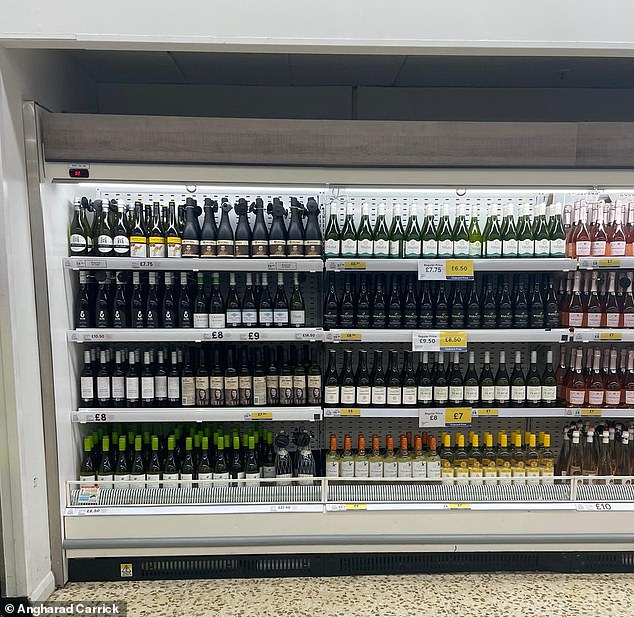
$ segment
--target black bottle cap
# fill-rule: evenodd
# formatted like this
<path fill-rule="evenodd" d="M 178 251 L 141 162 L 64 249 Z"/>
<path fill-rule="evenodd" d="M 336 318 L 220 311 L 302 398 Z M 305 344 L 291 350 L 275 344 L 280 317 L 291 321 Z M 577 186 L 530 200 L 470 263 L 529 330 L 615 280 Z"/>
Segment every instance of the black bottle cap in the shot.
<path fill-rule="evenodd" d="M 284 448 L 284 449 L 288 447 L 290 440 L 287 434 L 280 432 L 282 433 L 278 433 L 275 437 L 274 442 L 278 449 Z"/>
<path fill-rule="evenodd" d="M 310 443 L 311 439 L 310 434 L 306 431 L 301 431 L 294 433 L 293 440 L 297 447 L 302 448 L 306 448 Z"/>

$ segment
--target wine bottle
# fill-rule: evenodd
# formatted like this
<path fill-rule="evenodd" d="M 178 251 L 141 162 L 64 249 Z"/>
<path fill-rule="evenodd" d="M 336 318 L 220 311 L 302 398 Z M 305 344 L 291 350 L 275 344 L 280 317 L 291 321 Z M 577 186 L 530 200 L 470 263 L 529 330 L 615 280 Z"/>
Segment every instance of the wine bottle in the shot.
<path fill-rule="evenodd" d="M 190 357 L 190 351 L 187 347 L 184 352 L 184 360 L 181 375 L 181 405 L 184 407 L 191 407 L 195 406 L 195 379 Z"/>
<path fill-rule="evenodd" d="M 491 258 L 500 258 L 502 255 L 502 238 L 500 226 L 498 221 L 497 214 L 491 212 L 490 210 L 486 226 L 488 231 L 485 233 L 485 237 L 483 238 L 484 250 L 484 257 Z"/>
<path fill-rule="evenodd" d="M 266 371 L 267 404 L 270 406 L 279 405 L 280 398 L 280 394 L 279 390 L 280 386 L 279 381 L 279 368 L 276 361 L 276 357 L 271 348 L 267 348 L 265 353 L 269 354 L 269 365 Z"/>
<path fill-rule="evenodd" d="M 196 215 L 196 207 L 193 198 L 186 198 L 185 215 L 185 224 L 182 233 L 182 257 L 199 257 L 200 253 L 200 237 L 198 233 L 198 229 Z"/>
<path fill-rule="evenodd" d="M 162 224 L 160 208 L 160 202 L 154 201 L 152 208 L 152 221 L 149 229 L 148 246 L 148 257 L 153 258 L 160 258 L 166 256 L 166 250 L 165 233 Z"/>
<path fill-rule="evenodd" d="M 101 257 L 109 257 L 113 255 L 113 242 L 114 232 L 111 223 L 108 210 L 109 206 L 98 212 L 98 217 L 96 220 L 96 227 L 93 236 L 95 240 L 94 243 L 97 255 Z"/>
<path fill-rule="evenodd" d="M 339 315 L 338 320 L 339 323 L 342 328 L 350 328 L 354 327 L 355 312 L 354 309 L 354 295 L 352 289 L 352 278 L 349 274 L 345 276 L 344 284 L 344 288 L 338 310 Z"/>
<path fill-rule="evenodd" d="M 89 244 L 90 232 L 84 225 L 81 210 L 81 200 L 75 198 L 73 216 L 69 229 L 69 252 L 70 256 L 83 256 L 90 254 L 88 248 Z"/>
<path fill-rule="evenodd" d="M 220 287 L 220 274 L 215 271 L 212 275 L 212 284 L 208 301 L 205 296 L 206 306 L 200 305 L 200 311 L 205 307 L 208 312 L 208 325 L 203 327 L 207 327 L 215 329 L 221 329 L 225 328 L 227 323 L 225 306 Z M 201 323 L 204 323 L 204 319 L 201 316 Z"/>
<path fill-rule="evenodd" d="M 515 364 L 510 378 L 511 390 L 511 406 L 516 407 L 524 407 L 526 404 L 526 396 L 527 392 L 526 387 L 526 379 L 523 373 L 522 367 L 521 354 L 520 350 L 515 352 Z"/>
<path fill-rule="evenodd" d="M 112 372 L 111 379 L 111 387 L 112 407 L 123 407 L 126 405 L 125 384 L 125 374 L 122 367 L 122 353 L 120 350 L 116 350 L 115 355 L 115 366 Z"/>
<path fill-rule="evenodd" d="M 403 251 L 403 256 L 406 258 L 420 258 L 422 253 L 421 232 L 418 224 L 417 213 L 417 204 L 413 203 L 410 207 L 406 229 L 404 234 Z"/>
<path fill-rule="evenodd" d="M 391 226 L 389 232 L 389 254 L 390 258 L 403 258 L 403 253 L 404 233 L 401 218 L 401 205 L 397 203 L 393 207 L 393 213 Z"/>
<path fill-rule="evenodd" d="M 385 297 L 383 279 L 380 275 L 376 280 L 374 294 L 372 298 L 370 318 L 371 320 L 371 327 L 376 328 L 384 328 L 386 323 L 387 313 L 387 305 Z"/>
<path fill-rule="evenodd" d="M 209 315 L 208 300 L 204 284 L 204 273 L 198 271 L 197 276 L 197 294 L 194 302 L 193 317 L 193 328 L 210 328 Z"/>
<path fill-rule="evenodd" d="M 269 253 L 271 257 L 285 257 L 287 254 L 287 232 L 284 220 L 286 212 L 280 199 L 276 197 L 273 201 L 272 205 L 269 205 L 269 210 L 272 214 L 273 218 L 269 234 Z"/>
<path fill-rule="evenodd" d="M 340 384 L 339 375 L 337 371 L 337 363 L 336 350 L 330 349 L 328 353 L 328 362 L 326 371 L 324 377 L 324 405 L 328 407 L 338 407 L 341 401 L 340 396 Z"/>
<path fill-rule="evenodd" d="M 293 275 L 293 289 L 290 302 L 290 323 L 291 327 L 306 327 L 306 312 L 303 297 L 299 285 L 299 275 L 295 272 Z"/>
<path fill-rule="evenodd" d="M 442 215 L 439 222 L 436 235 L 438 250 L 438 257 L 445 258 L 453 258 L 454 254 L 453 239 L 452 229 L 449 217 L 449 204 L 445 203 L 442 209 Z"/>
<path fill-rule="evenodd" d="M 448 394 L 450 407 L 451 406 L 459 407 L 463 405 L 464 397 L 464 382 L 460 367 L 459 353 L 454 352 L 452 365 L 449 372 L 448 384 L 449 388 Z"/>
<path fill-rule="evenodd" d="M 550 257 L 565 257 L 565 243 L 566 233 L 563 226 L 562 217 L 563 209 L 562 204 L 559 202 L 551 206 L 551 213 L 549 229 L 549 253 Z M 625 255 L 625 244 L 623 241 L 623 251 L 622 255 Z"/>
<path fill-rule="evenodd" d="M 165 233 L 167 256 L 169 258 L 180 258 L 182 253 L 182 241 L 179 233 L 175 202 L 170 199 L 168 206 L 168 214 L 165 229 Z"/>
<path fill-rule="evenodd" d="M 117 200 L 117 217 L 113 232 L 113 246 L 114 256 L 123 257 L 130 256 L 130 248 L 129 231 L 127 225 L 127 211 L 125 203 L 123 200 Z"/>
<path fill-rule="evenodd" d="M 225 258 L 233 257 L 235 254 L 235 243 L 234 232 L 229 217 L 232 207 L 227 198 L 226 197 L 221 199 L 221 218 L 217 236 L 217 256 Z"/>
<path fill-rule="evenodd" d="M 279 373 L 279 389 L 280 405 L 288 406 L 293 405 L 293 370 L 290 358 L 290 350 L 283 351 L 280 347 L 277 351 L 282 351 L 281 358 L 278 356 L 278 362 L 280 362 L 281 366 Z"/>
<path fill-rule="evenodd" d="M 470 350 L 468 360 L 468 367 L 464 377 L 464 404 L 471 407 L 477 407 L 480 399 L 480 390 L 478 377 L 475 368 L 475 355 L 473 351 Z"/>
<path fill-rule="evenodd" d="M 91 407 L 95 406 L 95 377 L 91 363 L 90 350 L 84 350 L 84 365 L 80 375 L 80 402 L 82 407 Z"/>
<path fill-rule="evenodd" d="M 389 354 L 387 372 L 386 370 L 385 380 L 387 388 L 387 398 L 386 403 L 388 407 L 398 407 L 402 405 L 402 388 L 401 377 L 399 369 L 398 351 L 392 349 Z"/>
<path fill-rule="evenodd" d="M 237 371 L 234 365 L 234 360 L 233 349 L 229 348 L 226 353 L 226 361 L 224 385 L 224 398 L 226 406 L 238 406 L 239 402 L 239 380 Z"/>
<path fill-rule="evenodd" d="M 163 328 L 175 328 L 177 323 L 176 306 L 173 289 L 173 272 L 165 272 L 164 277 L 164 283 L 163 296 L 161 306 L 161 317 L 160 321 Z"/>
<path fill-rule="evenodd" d="M 213 351 L 213 362 L 209 378 L 209 404 L 212 406 L 224 406 L 225 396 L 224 374 L 220 364 L 220 350 L 216 347 Z"/>
<path fill-rule="evenodd" d="M 210 385 L 209 372 L 206 366 L 205 355 L 204 349 L 200 348 L 198 363 L 194 379 L 195 391 L 195 406 L 199 407 L 210 406 Z"/>
<path fill-rule="evenodd" d="M 454 223 L 452 234 L 454 258 L 468 258 L 470 255 L 470 242 L 469 233 L 466 225 L 465 204 L 460 204 L 457 210 L 457 214 Z"/>
<path fill-rule="evenodd" d="M 340 380 L 340 401 L 342 406 L 354 406 L 356 401 L 355 399 L 356 395 L 355 376 L 352 367 L 352 350 L 344 350 L 344 358 L 343 367 L 339 378 Z"/>
<path fill-rule="evenodd" d="M 249 208 L 246 199 L 240 197 L 234 209 L 238 216 L 238 220 L 235 232 L 234 249 L 235 257 L 251 257 L 251 252 L 252 232 L 249 224 L 248 215 Z"/>
<path fill-rule="evenodd" d="M 496 398 L 495 393 L 495 381 L 491 370 L 490 361 L 490 351 L 484 351 L 484 360 L 479 382 L 480 394 L 480 403 L 484 406 L 492 406 L 494 403 Z"/>
<path fill-rule="evenodd" d="M 292 379 L 293 395 L 293 404 L 299 406 L 307 405 L 307 381 L 306 368 L 303 363 L 299 359 L 296 347 L 291 348 L 293 366 L 294 366 Z"/>
<path fill-rule="evenodd" d="M 262 272 L 258 306 L 258 321 L 260 326 L 267 327 L 273 327 L 273 303 L 270 294 L 268 284 L 268 274 Z"/>
<path fill-rule="evenodd" d="M 501 291 L 497 300 L 497 327 L 502 328 L 512 328 L 513 320 L 513 309 L 509 286 L 508 280 L 504 277 L 501 288 Z M 490 323 L 488 319 L 485 316 L 484 323 Z M 483 312 L 486 310 L 489 308 L 485 308 Z"/>
<path fill-rule="evenodd" d="M 188 276 L 187 272 L 180 272 L 180 289 L 178 311 L 178 328 L 189 328 L 193 327 L 193 318 L 191 310 L 191 300 L 189 295 L 188 282 Z"/>
<path fill-rule="evenodd" d="M 510 403 L 510 382 L 506 368 L 505 351 L 500 351 L 498 371 L 495 378 L 494 387 L 495 405 L 499 407 L 508 407 Z"/>
<path fill-rule="evenodd" d="M 267 228 L 264 217 L 264 207 L 262 198 L 258 197 L 250 207 L 250 211 L 255 213 L 255 221 L 252 234 L 251 247 L 253 257 L 268 257 L 269 253 L 269 237 Z"/>
<path fill-rule="evenodd" d="M 402 386 L 402 405 L 408 407 L 416 407 L 417 403 L 417 388 L 418 386 L 416 376 L 413 365 L 413 353 L 409 351 L 404 351 L 404 359 L 402 372 L 400 378 Z"/>
<path fill-rule="evenodd" d="M 232 271 L 230 274 L 229 291 L 228 290 L 225 309 L 226 313 L 226 323 L 227 327 L 242 327 L 242 309 L 239 297 L 238 296 L 236 284 L 236 275 Z"/>
<path fill-rule="evenodd" d="M 126 436 L 120 436 L 118 440 L 118 449 L 113 478 L 118 483 L 114 486 L 118 489 L 125 489 L 129 488 L 130 473 L 128 459 L 126 452 Z"/>
<path fill-rule="evenodd" d="M 241 320 L 244 327 L 253 327 L 257 325 L 257 307 L 254 294 L 252 277 L 251 273 L 246 273 L 246 279 L 245 290 L 242 302 L 242 316 Z"/>
<path fill-rule="evenodd" d="M 437 231 L 434 222 L 434 216 L 432 206 L 428 206 L 428 213 L 425 217 L 421 231 L 422 247 L 422 258 L 433 258 L 438 256 L 438 248 Z"/>
<path fill-rule="evenodd" d="M 329 218 L 324 237 L 324 250 L 326 258 L 339 257 L 341 254 L 341 232 L 338 221 L 338 211 L 339 203 L 332 201 L 329 206 Z"/>
<path fill-rule="evenodd" d="M 357 233 L 356 242 L 357 240 L 357 255 L 361 258 L 368 258 L 373 256 L 373 232 L 370 224 L 369 215 L 369 206 L 365 201 L 362 205 L 362 214 Z"/>
<path fill-rule="evenodd" d="M 529 371 L 526 376 L 526 403 L 528 407 L 540 407 L 542 404 L 542 380 L 537 369 L 537 351 L 531 351 Z M 551 364 L 552 362 L 552 351 L 551 353 Z"/>
<path fill-rule="evenodd" d="M 528 212 L 526 205 L 522 205 L 520 219 L 517 227 L 518 257 L 525 258 L 533 257 L 534 253 L 534 240 Z"/>
<path fill-rule="evenodd" d="M 364 277 L 361 279 L 359 293 L 356 303 L 355 321 L 354 322 L 356 328 L 371 328 L 371 309 L 370 296 L 368 290 L 366 278 Z"/>
<path fill-rule="evenodd" d="M 482 258 L 483 244 L 482 232 L 481 232 L 477 215 L 474 208 L 472 212 L 468 233 L 469 237 L 469 258 Z"/>
<path fill-rule="evenodd" d="M 545 368 L 541 378 L 541 404 L 545 407 L 555 407 L 558 403 L 557 382 L 555 373 L 553 369 L 553 354 L 552 350 L 547 350 L 547 359 Z"/>
<path fill-rule="evenodd" d="M 373 243 L 373 256 L 376 258 L 389 258 L 389 234 L 385 218 L 386 212 L 386 207 L 384 202 L 381 202 L 378 206 L 378 212 L 373 231 L 373 235 L 372 239 Z"/>
<path fill-rule="evenodd" d="M 369 407 L 371 403 L 371 386 L 370 375 L 368 371 L 368 365 L 367 361 L 368 353 L 366 350 L 360 350 L 358 356 L 358 362 L 357 371 L 355 377 L 355 386 L 356 392 L 355 396 L 356 404 L 361 407 Z"/>
<path fill-rule="evenodd" d="M 220 481 L 213 484 L 216 486 L 228 486 L 230 474 L 228 465 L 225 454 L 225 447 L 224 436 L 219 436 L 215 454 L 212 477 L 213 480 Z"/>
<path fill-rule="evenodd" d="M 240 351 L 240 367 L 238 373 L 238 387 L 239 405 L 245 407 L 253 405 L 253 379 L 250 368 L 248 364 L 247 351 L 243 346 Z"/>
<path fill-rule="evenodd" d="M 508 203 L 506 207 L 501 229 L 502 245 L 502 256 L 505 258 L 514 258 L 518 256 L 518 250 L 517 229 L 514 220 L 514 207 L 512 203 Z"/>
<path fill-rule="evenodd" d="M 284 287 L 283 273 L 278 273 L 277 282 L 277 287 L 273 307 L 273 322 L 275 327 L 288 327 L 289 323 L 289 307 Z"/>
<path fill-rule="evenodd" d="M 147 235 L 147 230 L 145 226 L 145 221 L 143 213 L 143 204 L 138 200 L 134 205 L 134 216 L 132 228 L 131 228 L 129 237 L 130 245 L 130 257 L 136 257 L 143 258 L 147 257 L 147 244 L 148 240 Z"/>
<path fill-rule="evenodd" d="M 177 352 L 172 350 L 170 358 L 170 366 L 166 376 L 167 388 L 167 407 L 175 407 L 180 405 L 181 396 L 180 391 L 180 377 L 177 359 Z"/>
<path fill-rule="evenodd" d="M 401 303 L 401 295 L 398 275 L 393 274 L 391 278 L 391 288 L 387 310 L 387 328 L 402 328 L 403 314 Z"/>
<path fill-rule="evenodd" d="M 304 232 L 304 253 L 306 257 L 313 258 L 318 258 L 322 256 L 322 246 L 323 242 L 321 228 L 319 222 L 319 216 L 320 210 L 319 205 L 314 197 L 309 197 L 306 206 L 307 220 Z"/>
<path fill-rule="evenodd" d="M 287 252 L 290 257 L 300 257 L 304 256 L 304 241 L 305 233 L 302 221 L 302 217 L 304 212 L 304 208 L 295 197 L 291 197 L 291 218 L 289 223 L 287 239 Z"/>
<path fill-rule="evenodd" d="M 209 198 L 205 198 L 203 207 L 204 213 L 204 219 L 200 235 L 200 256 L 205 258 L 216 257 L 218 249 L 217 243 L 218 239 L 218 231 L 215 218 L 215 213 L 218 209 L 217 201 L 212 200 Z"/>
<path fill-rule="evenodd" d="M 91 325 L 91 319 L 90 302 L 88 288 L 88 273 L 83 270 L 79 272 L 79 287 L 75 302 L 75 328 L 89 328 Z"/>
<path fill-rule="evenodd" d="M 357 233 L 354 221 L 353 203 L 347 203 L 344 224 L 341 233 L 341 257 L 357 257 L 358 251 Z"/>
<path fill-rule="evenodd" d="M 550 253 L 550 236 L 546 219 L 546 204 L 543 202 L 536 207 L 533 228 L 534 250 L 534 257 L 548 257 Z M 605 242 L 603 245 L 603 254 L 605 254 Z"/>
<path fill-rule="evenodd" d="M 432 375 L 429 366 L 429 356 L 428 352 L 422 352 L 422 357 L 418 367 L 416 378 L 417 384 L 417 403 L 419 407 L 431 407 L 433 399 L 433 384 Z"/>

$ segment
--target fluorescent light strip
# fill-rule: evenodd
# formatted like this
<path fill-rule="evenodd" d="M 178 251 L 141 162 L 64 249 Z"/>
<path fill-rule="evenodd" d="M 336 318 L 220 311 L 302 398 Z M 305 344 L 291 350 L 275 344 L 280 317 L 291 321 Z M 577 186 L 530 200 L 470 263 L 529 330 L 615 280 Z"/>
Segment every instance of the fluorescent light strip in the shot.
<path fill-rule="evenodd" d="M 86 182 L 68 183 L 84 187 L 98 188 L 104 191 L 125 193 L 146 192 L 153 192 L 171 194 L 181 193 L 185 194 L 210 193 L 244 193 L 245 191 L 263 193 L 273 193 L 278 190 L 282 192 L 320 192 L 328 189 L 324 187 L 293 185 L 279 186 L 253 186 L 248 184 L 232 186 L 223 185 L 177 184 L 135 183 L 134 184 L 106 181 L 104 182 Z M 187 187 L 195 187 L 195 191 L 190 192 Z"/>

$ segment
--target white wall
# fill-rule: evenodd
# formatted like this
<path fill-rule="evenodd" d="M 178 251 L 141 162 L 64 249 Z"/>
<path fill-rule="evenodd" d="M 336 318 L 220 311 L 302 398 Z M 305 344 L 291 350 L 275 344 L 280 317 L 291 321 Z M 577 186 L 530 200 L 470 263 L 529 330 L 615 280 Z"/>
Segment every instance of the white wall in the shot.
<path fill-rule="evenodd" d="M 3 0 L 0 4 L 0 37 L 27 46 L 53 42 L 58 46 L 163 49 L 208 49 L 214 47 L 231 52 L 234 48 L 275 50 L 303 46 L 303 51 L 318 50 L 376 51 L 380 50 L 455 53 L 476 49 L 503 52 L 513 49 L 515 53 L 560 53 L 564 51 L 634 55 L 634 4 L 629 0 L 519 0 L 488 0 L 482 3 L 471 0 L 446 0 L 431 2 L 416 0 L 322 0 L 308 3 L 285 0 L 221 2 L 217 0 L 188 0 L 184 2 L 157 2 L 153 0 L 114 0 L 86 5 L 74 2 L 43 2 L 39 0 Z"/>
<path fill-rule="evenodd" d="M 40 383 L 31 238 L 25 176 L 22 100 L 33 98 L 51 109 L 93 110 L 94 84 L 77 73 L 69 78 L 61 61 L 39 51 L 4 50 L 0 48 L 0 497 L 2 524 L 5 542 L 4 551 L 8 595 L 26 595 L 36 598 L 48 596 L 54 586 L 49 545 L 48 512 Z"/>

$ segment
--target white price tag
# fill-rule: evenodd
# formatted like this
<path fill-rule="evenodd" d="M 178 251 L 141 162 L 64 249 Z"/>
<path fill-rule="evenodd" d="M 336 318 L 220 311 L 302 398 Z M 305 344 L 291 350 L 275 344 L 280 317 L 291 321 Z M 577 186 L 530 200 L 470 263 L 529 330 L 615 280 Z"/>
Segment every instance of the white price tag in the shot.
<path fill-rule="evenodd" d="M 245 341 L 256 341 L 261 340 L 261 333 L 258 331 L 254 330 L 246 333 L 242 333 L 240 336 L 240 340 Z"/>
<path fill-rule="evenodd" d="M 232 338 L 226 334 L 224 330 L 209 330 L 204 332 L 203 333 L 203 340 L 224 340 Z"/>
<path fill-rule="evenodd" d="M 611 511 L 613 508 L 611 503 L 605 502 L 598 502 L 594 503 L 576 503 L 576 511 L 589 511 L 600 512 Z"/>
<path fill-rule="evenodd" d="M 427 351 L 440 351 L 440 331 L 412 331 L 412 351 L 418 352 Z"/>
<path fill-rule="evenodd" d="M 82 422 L 99 423 L 106 422 L 110 422 L 114 420 L 112 414 L 101 412 L 89 412 L 81 415 L 79 420 Z"/>
<path fill-rule="evenodd" d="M 294 335 L 296 340 L 307 341 L 313 341 L 322 340 L 318 336 L 318 334 L 322 334 L 315 331 L 309 331 L 307 332 L 298 332 Z"/>
<path fill-rule="evenodd" d="M 446 260 L 418 260 L 418 280 L 446 280 Z"/>
<path fill-rule="evenodd" d="M 269 507 L 271 512 L 295 512 L 299 509 L 298 505 L 294 504 L 273 504 Z"/>
<path fill-rule="evenodd" d="M 105 333 L 97 332 L 95 333 L 81 333 L 78 335 L 82 341 L 100 341 L 111 340 L 113 336 L 109 333 Z"/>
<path fill-rule="evenodd" d="M 276 263 L 277 267 L 275 268 L 279 271 L 296 271 L 298 268 L 297 262 L 289 260 L 290 261 L 280 261 Z"/>
<path fill-rule="evenodd" d="M 85 269 L 107 269 L 107 259 L 85 259 Z"/>
<path fill-rule="evenodd" d="M 154 261 L 150 260 L 132 260 L 132 268 L 137 269 L 153 269 L 157 267 L 157 265 Z"/>
<path fill-rule="evenodd" d="M 444 409 L 419 409 L 419 427 L 423 428 L 438 427 L 446 427 Z"/>

